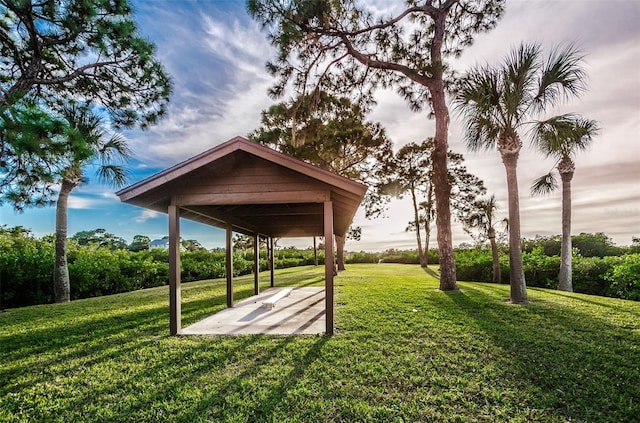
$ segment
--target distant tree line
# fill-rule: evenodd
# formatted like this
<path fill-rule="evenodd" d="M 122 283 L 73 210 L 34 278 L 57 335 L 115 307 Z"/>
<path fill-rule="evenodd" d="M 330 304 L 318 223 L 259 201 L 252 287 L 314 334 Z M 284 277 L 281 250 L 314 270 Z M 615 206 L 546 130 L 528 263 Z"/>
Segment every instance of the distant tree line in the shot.
<path fill-rule="evenodd" d="M 131 244 L 118 237 L 103 230 L 79 232 L 69 239 L 68 254 L 72 299 L 95 297 L 168 284 L 168 251 L 160 249 L 131 251 L 139 246 L 137 236 Z M 0 231 L 0 307 L 7 308 L 54 302 L 53 265 L 55 259 L 55 238 L 52 234 L 39 239 L 23 227 L 8 228 L 3 226 Z M 578 235 L 573 237 L 574 253 L 574 284 L 577 292 L 636 300 L 640 300 L 640 238 L 635 238 L 630 247 L 615 246 L 604 233 Z M 529 286 L 555 288 L 559 270 L 560 236 L 523 239 L 523 267 Z M 182 278 L 184 282 L 225 277 L 225 249 L 207 250 L 203 248 L 185 249 L 181 254 Z M 492 281 L 492 256 L 490 250 L 482 246 L 464 245 L 455 250 L 457 269 L 461 280 L 488 282 Z M 417 250 L 399 250 L 392 249 L 382 252 L 345 252 L 346 263 L 394 263 L 419 264 L 420 258 Z M 274 257 L 276 269 L 314 264 L 314 252 L 311 248 L 302 250 L 290 247 L 278 249 Z M 234 252 L 234 276 L 252 273 L 253 250 L 237 248 Z M 508 281 L 509 264 L 506 244 L 499 244 L 501 271 Z M 267 270 L 268 266 L 265 250 L 260 252 L 260 271 Z M 439 259 L 437 249 L 428 251 L 430 263 L 437 264 Z M 319 259 L 322 263 L 325 257 L 320 249 Z"/>

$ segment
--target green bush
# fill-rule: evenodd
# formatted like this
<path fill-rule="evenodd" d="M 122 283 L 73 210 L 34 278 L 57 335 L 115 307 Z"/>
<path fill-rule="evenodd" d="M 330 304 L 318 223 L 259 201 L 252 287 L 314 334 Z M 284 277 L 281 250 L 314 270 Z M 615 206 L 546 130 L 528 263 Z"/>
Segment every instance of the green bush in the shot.
<path fill-rule="evenodd" d="M 17 307 L 35 304 L 45 303 L 53 301 L 54 244 L 50 238 L 43 240 L 34 238 L 30 231 L 20 227 L 8 228 L 0 226 L 0 281 L 1 287 L 0 308 Z"/>
<path fill-rule="evenodd" d="M 419 260 L 417 250 L 403 250 L 389 249 L 381 253 L 375 252 L 371 253 L 364 252 L 350 253 L 346 254 L 345 263 L 377 263 L 381 262 L 388 263 L 413 264 L 419 264 Z M 430 249 L 428 252 L 428 264 L 439 264 L 439 258 L 437 249 Z"/>
<path fill-rule="evenodd" d="M 640 254 L 629 254 L 622 256 L 590 257 L 583 257 L 576 253 L 573 257 L 572 263 L 573 287 L 575 292 L 596 295 L 636 300 L 640 300 Z M 558 282 L 560 263 L 560 256 L 547 256 L 544 251 L 544 246 L 539 245 L 532 248 L 530 252 L 523 252 L 523 266 L 527 286 L 550 288 L 555 289 Z M 457 275 L 459 280 L 484 282 L 492 282 L 492 259 L 490 250 L 486 249 L 469 249 L 457 250 L 455 254 Z M 501 253 L 500 257 L 501 273 L 501 279 L 503 283 L 509 283 L 509 256 Z"/>
<path fill-rule="evenodd" d="M 492 256 L 490 251 L 486 249 L 464 249 L 464 250 L 455 250 L 456 271 L 457 279 L 467 281 L 488 282 L 492 281 Z"/>
<path fill-rule="evenodd" d="M 147 250 L 129 254 L 130 260 L 120 263 L 120 270 L 124 277 L 129 278 L 131 285 L 131 289 L 134 290 L 151 287 L 160 286 L 166 284 L 168 279 L 168 263 L 156 261 L 154 261 L 151 255 Z"/>
<path fill-rule="evenodd" d="M 604 279 L 609 282 L 606 291 L 606 295 L 608 296 L 632 300 L 640 301 L 640 254 L 633 254 L 622 257 L 622 262 L 613 266 L 604 276 Z"/>
<path fill-rule="evenodd" d="M 123 251 L 113 252 L 106 248 L 84 247 L 77 246 L 74 241 L 70 241 L 68 249 L 68 267 L 71 286 L 71 299 L 93 297 L 127 291 L 131 290 L 128 282 L 120 272 L 120 261 L 129 260 L 127 252 Z M 117 253 L 123 253 L 124 257 Z"/>
<path fill-rule="evenodd" d="M 587 294 L 596 295 L 605 295 L 608 282 L 604 279 L 604 275 L 618 262 L 622 259 L 618 257 L 586 257 L 578 256 L 573 259 L 572 265 L 573 285 L 574 291 Z"/>
<path fill-rule="evenodd" d="M 528 286 L 547 288 L 556 288 L 558 284 L 560 263 L 560 257 L 556 256 L 547 256 L 542 247 L 536 247 L 529 253 L 523 253 L 523 268 L 526 282 Z"/>
<path fill-rule="evenodd" d="M 253 260 L 250 261 L 245 259 L 240 255 L 234 254 L 233 261 L 233 276 L 239 276 L 251 273 L 253 272 Z M 224 260 L 220 262 L 224 265 L 225 264 Z"/>
<path fill-rule="evenodd" d="M 348 254 L 345 258 L 346 263 L 377 263 L 380 259 L 380 255 L 377 253 L 369 253 L 361 251 L 362 252 L 357 252 Z"/>
<path fill-rule="evenodd" d="M 206 251 L 185 252 L 181 252 L 181 277 L 184 282 L 206 279 L 219 278 L 224 276 L 226 268 L 224 261 L 224 254 L 217 253 L 210 253 Z"/>

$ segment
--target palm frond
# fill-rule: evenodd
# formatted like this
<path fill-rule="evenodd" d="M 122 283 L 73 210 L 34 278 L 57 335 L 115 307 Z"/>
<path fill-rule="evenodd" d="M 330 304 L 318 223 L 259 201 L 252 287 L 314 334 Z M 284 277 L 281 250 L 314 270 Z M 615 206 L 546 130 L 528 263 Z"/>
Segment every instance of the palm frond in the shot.
<path fill-rule="evenodd" d="M 517 127 L 531 106 L 532 100 L 532 92 L 535 92 L 535 87 L 537 83 L 536 76 L 541 66 L 539 59 L 541 46 L 538 44 L 526 44 L 522 43 L 518 48 L 513 50 L 507 57 L 504 62 L 502 70 L 502 78 L 504 85 L 502 92 L 502 103 L 504 104 L 505 114 L 508 118 L 505 126 Z"/>
<path fill-rule="evenodd" d="M 543 65 L 542 72 L 540 78 L 538 91 L 534 99 L 534 103 L 537 111 L 542 111 L 548 106 L 556 105 L 572 96 L 579 96 L 585 89 L 586 77 L 586 73 L 582 66 L 584 55 L 577 49 L 575 45 L 571 44 L 562 49 L 558 48 L 553 48 L 547 60 Z"/>
<path fill-rule="evenodd" d="M 558 188 L 558 182 L 556 177 L 553 172 L 549 172 L 549 173 L 540 177 L 536 179 L 531 187 L 531 192 L 533 196 L 538 196 L 545 195 L 549 194 L 554 191 Z"/>
<path fill-rule="evenodd" d="M 479 199 L 473 203 L 473 206 L 469 208 L 460 220 L 466 232 L 469 234 L 471 229 L 476 229 L 483 233 L 487 233 L 494 225 L 495 215 L 497 209 L 498 209 L 494 195 L 489 196 L 491 197 Z"/>
<path fill-rule="evenodd" d="M 92 109 L 91 104 L 79 104 L 75 102 L 70 102 L 61 112 L 69 124 L 70 129 L 67 138 L 74 152 L 74 160 L 78 166 L 83 166 L 93 161 L 98 161 L 97 175 L 100 180 L 115 187 L 119 187 L 127 183 L 126 169 L 117 163 L 128 161 L 131 157 L 131 151 L 127 144 L 126 138 L 119 134 L 113 134 L 109 139 L 103 118 Z"/>
<path fill-rule="evenodd" d="M 577 116 L 574 123 L 572 143 L 573 147 L 571 152 L 582 151 L 589 147 L 594 137 L 599 134 L 600 128 L 597 121 L 584 118 L 581 116 Z"/>
<path fill-rule="evenodd" d="M 570 133 L 572 126 L 571 122 L 573 118 L 571 115 L 559 115 L 540 121 L 534 121 L 531 136 L 533 145 L 538 148 L 541 152 L 547 156 L 562 156 L 567 146 L 565 140 Z"/>
<path fill-rule="evenodd" d="M 503 218 L 501 222 L 502 222 L 504 229 L 504 233 L 508 233 L 509 229 L 509 219 L 505 217 L 506 218 Z"/>
<path fill-rule="evenodd" d="M 97 150 L 97 154 L 101 162 L 104 163 L 116 160 L 127 161 L 133 156 L 131 150 L 127 144 L 126 138 L 120 134 L 115 134 L 110 138 L 101 144 Z"/>
<path fill-rule="evenodd" d="M 578 151 L 585 150 L 590 144 L 593 138 L 599 131 L 599 127 L 596 121 L 583 118 L 582 116 L 575 114 L 565 114 L 552 117 L 543 121 L 536 121 L 532 130 L 532 142 L 542 153 L 548 156 L 562 157 L 571 155 Z"/>
<path fill-rule="evenodd" d="M 499 208 L 495 199 L 495 195 L 491 195 L 491 196 L 485 199 L 481 203 L 485 214 L 489 224 L 489 226 L 493 226 L 493 223 L 496 212 Z"/>
<path fill-rule="evenodd" d="M 117 188 L 123 186 L 127 183 L 128 179 L 128 175 L 125 167 L 112 164 L 106 164 L 99 166 L 97 172 L 98 178 L 104 183 L 112 186 Z"/>
<path fill-rule="evenodd" d="M 88 145 L 93 145 L 97 144 L 104 134 L 102 117 L 92 112 L 89 105 L 85 104 L 79 104 L 72 102 L 62 109 L 62 116 L 66 119 L 70 126 L 75 132 L 82 142 Z"/>
<path fill-rule="evenodd" d="M 454 110 L 463 117 L 466 126 L 465 139 L 468 148 L 473 151 L 493 149 L 498 138 L 500 124 L 503 115 L 500 100 L 500 74 L 494 70 L 486 66 L 475 68 L 468 73 L 462 79 L 458 85 L 454 97 Z"/>

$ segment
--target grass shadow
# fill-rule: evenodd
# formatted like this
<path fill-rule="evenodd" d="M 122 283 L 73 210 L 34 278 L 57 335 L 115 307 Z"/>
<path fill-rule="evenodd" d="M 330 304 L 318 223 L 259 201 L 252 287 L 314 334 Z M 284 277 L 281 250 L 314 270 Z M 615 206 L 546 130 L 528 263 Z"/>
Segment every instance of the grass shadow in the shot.
<path fill-rule="evenodd" d="M 422 270 L 430 276 L 434 278 L 439 280 L 440 278 L 440 273 L 435 271 L 435 270 L 430 267 L 421 267 Z"/>
<path fill-rule="evenodd" d="M 580 294 L 571 293 L 555 290 L 541 288 L 546 294 L 566 298 L 570 298 L 573 300 L 601 307 L 605 307 L 617 311 L 623 310 L 627 312 L 633 312 L 633 307 L 627 306 L 627 304 L 633 304 L 633 302 L 620 299 L 614 299 L 606 297 L 588 296 L 585 294 L 580 295 Z M 611 300 L 618 301 L 615 305 L 609 304 Z M 605 297 L 608 301 L 602 301 Z"/>
<path fill-rule="evenodd" d="M 535 296 L 529 306 L 517 306 L 504 301 L 505 291 L 496 286 L 489 286 L 465 283 L 461 292 L 446 293 L 448 297 L 457 307 L 458 313 L 464 313 L 467 320 L 489 337 L 504 355 L 500 360 L 521 383 L 531 386 L 533 392 L 539 392 L 539 401 L 561 419 L 588 421 L 604 421 L 613 418 L 617 421 L 632 421 L 640 410 L 637 399 L 640 395 L 640 372 L 636 364 L 640 361 L 640 337 L 632 331 L 586 312 L 577 307 Z M 571 297 L 566 301 L 574 302 L 582 300 Z"/>
<path fill-rule="evenodd" d="M 252 414 L 266 416 L 275 409 L 288 388 L 294 385 L 308 364 L 316 360 L 328 338 L 255 336 L 217 337 L 171 337 L 168 333 L 168 298 L 166 286 L 153 291 L 123 294 L 118 297 L 84 300 L 61 306 L 51 306 L 15 311 L 16 315 L 24 314 L 22 321 L 31 325 L 40 322 L 34 328 L 21 330 L 19 321 L 11 322 L 11 312 L 3 314 L 1 323 L 10 323 L 11 328 L 0 336 L 0 351 L 4 360 L 0 369 L 0 417 L 24 415 L 26 420 L 49 421 L 63 417 L 65 421 L 199 421 L 205 416 L 216 421 L 224 420 L 238 411 L 230 410 L 228 406 L 246 390 L 246 381 L 253 379 L 267 382 L 272 392 L 267 402 L 257 403 L 250 397 L 240 409 L 244 416 Z M 221 294 L 220 281 L 184 283 L 182 307 L 184 320 L 196 320 L 206 314 L 226 306 L 226 295 Z M 234 296 L 238 299 L 253 295 L 253 279 L 238 285 Z M 292 348 L 297 354 L 290 372 L 281 372 L 283 354 Z M 47 408 L 42 408 L 43 401 L 26 401 L 20 397 L 32 397 L 43 389 L 47 391 Z M 308 275 L 301 274 L 287 279 L 296 279 L 299 285 L 308 285 Z M 184 396 L 186 401 L 177 401 L 175 396 Z M 239 373 L 232 369 L 240 365 Z M 171 404 L 168 410 L 162 405 Z"/>

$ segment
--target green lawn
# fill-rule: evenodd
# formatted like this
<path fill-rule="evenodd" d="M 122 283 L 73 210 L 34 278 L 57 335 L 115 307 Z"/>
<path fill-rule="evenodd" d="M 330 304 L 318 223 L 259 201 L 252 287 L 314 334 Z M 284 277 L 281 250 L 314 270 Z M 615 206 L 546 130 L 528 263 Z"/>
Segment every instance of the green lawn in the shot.
<path fill-rule="evenodd" d="M 525 307 L 508 304 L 508 286 L 460 282 L 460 292 L 446 293 L 437 290 L 437 280 L 416 265 L 350 265 L 336 280 L 336 336 L 291 337 L 265 336 L 211 337 L 170 337 L 168 333 L 168 287 L 164 287 L 58 305 L 34 306 L 0 313 L 0 421 L 48 422 L 123 421 L 171 421 L 304 422 L 338 421 L 395 422 L 496 421 L 607 422 L 638 421 L 640 414 L 640 303 L 539 289 L 529 289 L 531 304 Z M 217 280 L 182 284 L 183 326 L 225 307 L 224 281 Z M 280 270 L 276 275 L 277 285 L 323 285 L 323 267 Z M 236 300 L 252 294 L 252 276 L 236 279 Z"/>

